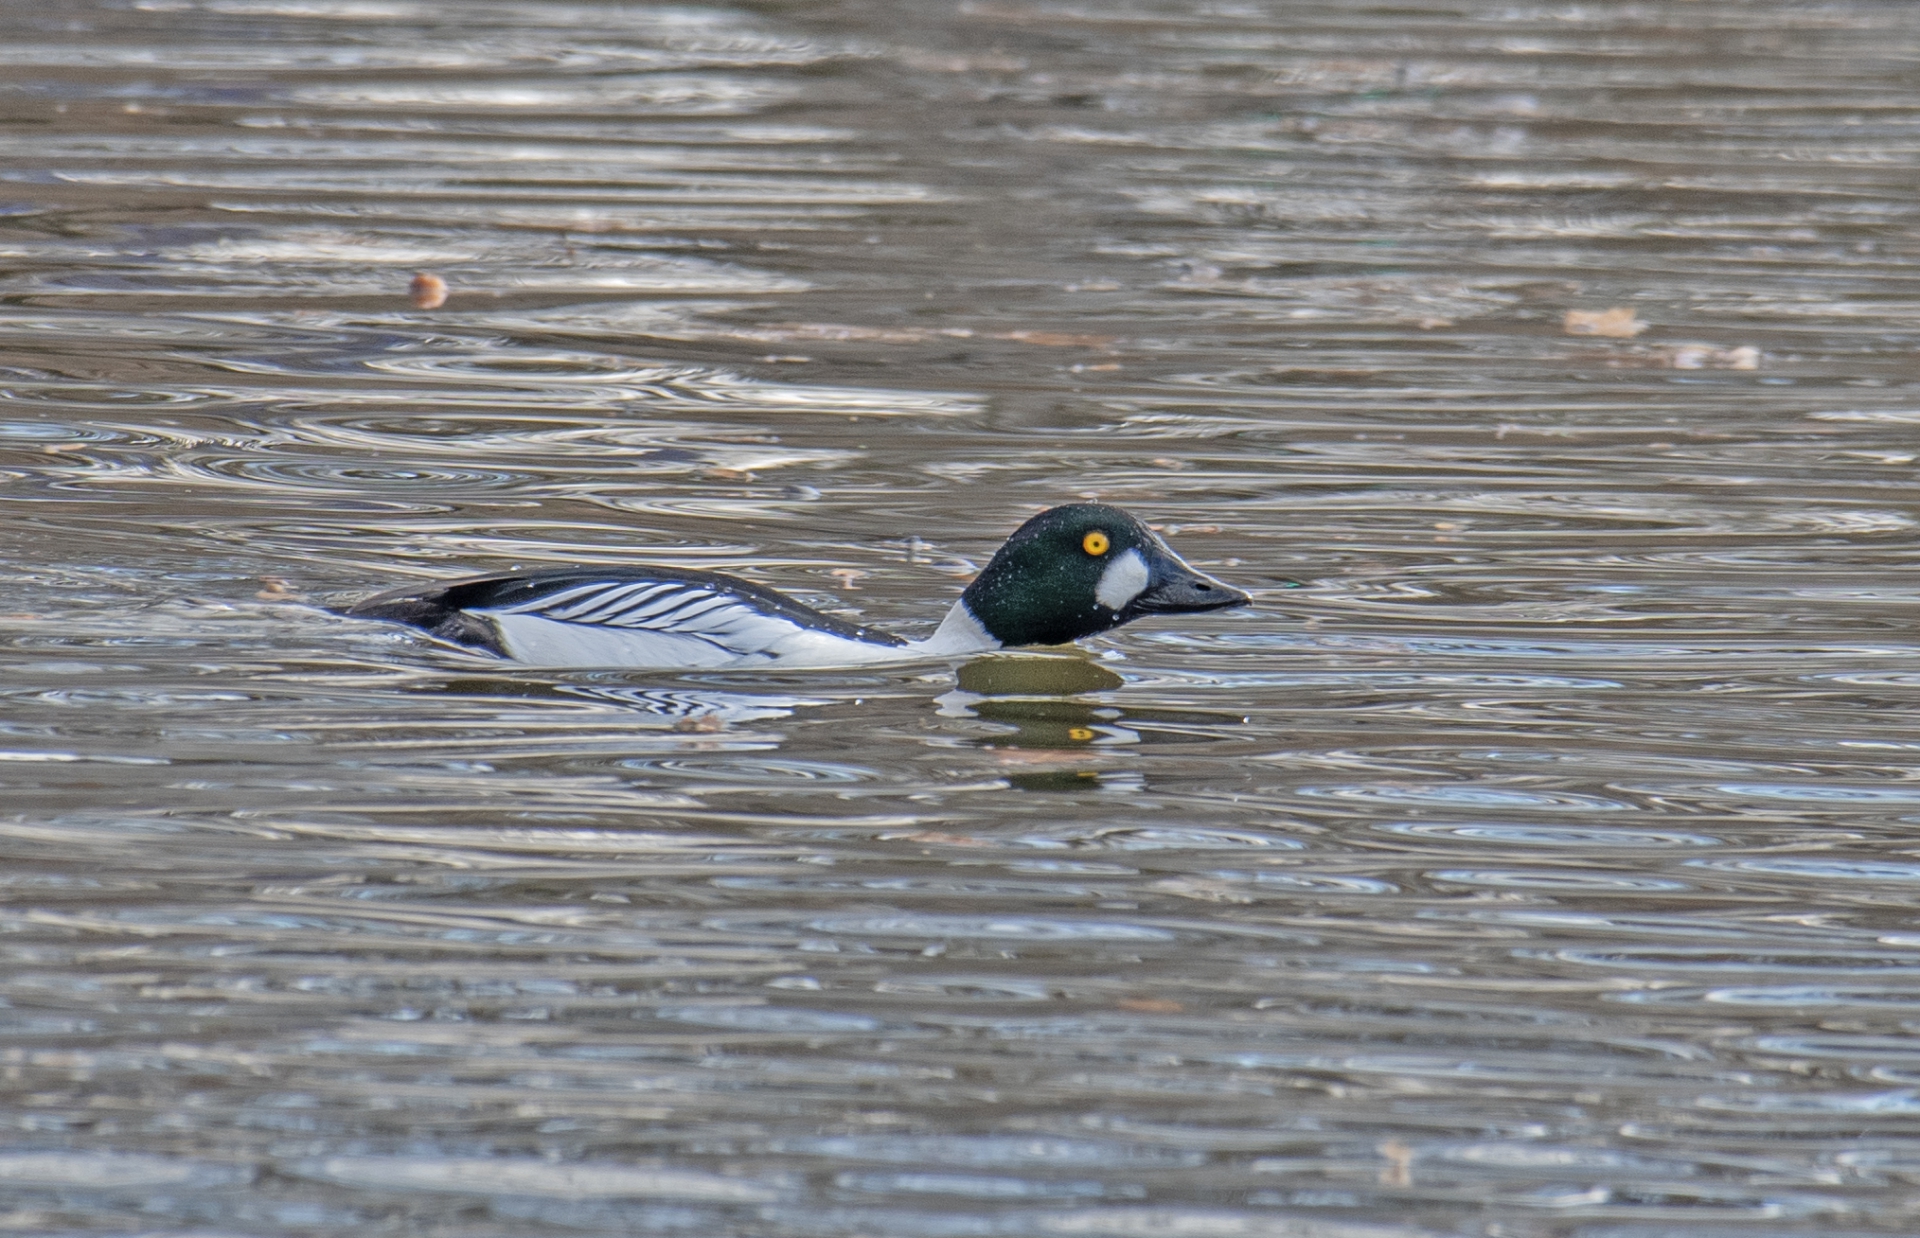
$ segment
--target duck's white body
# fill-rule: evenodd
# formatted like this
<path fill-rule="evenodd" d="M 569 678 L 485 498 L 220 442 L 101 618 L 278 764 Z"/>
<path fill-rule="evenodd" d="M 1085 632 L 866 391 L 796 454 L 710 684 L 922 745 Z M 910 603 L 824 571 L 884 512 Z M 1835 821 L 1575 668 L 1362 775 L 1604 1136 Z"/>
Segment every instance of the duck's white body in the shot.
<path fill-rule="evenodd" d="M 759 609 L 748 598 L 702 586 L 688 587 L 617 582 L 587 584 L 550 596 L 503 608 L 478 608 L 468 612 L 490 621 L 507 656 L 533 665 L 558 666 L 722 668 L 740 666 L 809 668 L 865 665 L 964 656 L 1001 647 L 959 601 L 930 638 L 895 643 L 853 636 Z"/>

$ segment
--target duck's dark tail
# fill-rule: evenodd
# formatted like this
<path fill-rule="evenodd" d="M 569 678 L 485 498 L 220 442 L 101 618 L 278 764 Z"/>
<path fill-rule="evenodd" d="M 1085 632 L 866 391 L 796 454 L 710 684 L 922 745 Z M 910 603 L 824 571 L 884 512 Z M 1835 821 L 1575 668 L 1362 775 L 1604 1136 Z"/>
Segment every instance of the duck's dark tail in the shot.
<path fill-rule="evenodd" d="M 463 608 L 488 590 L 484 586 L 498 586 L 501 582 L 498 577 L 436 585 L 428 582 L 383 593 L 354 604 L 340 612 L 347 617 L 390 621 L 416 627 L 439 639 L 456 645 L 505 657 L 510 656 L 493 624 L 486 617 L 469 613 Z"/>

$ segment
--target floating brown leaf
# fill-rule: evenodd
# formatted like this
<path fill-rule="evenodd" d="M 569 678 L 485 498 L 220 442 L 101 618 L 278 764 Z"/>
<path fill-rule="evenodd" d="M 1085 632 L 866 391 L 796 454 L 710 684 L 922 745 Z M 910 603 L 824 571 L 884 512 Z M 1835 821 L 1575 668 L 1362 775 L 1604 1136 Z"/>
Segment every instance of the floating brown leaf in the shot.
<path fill-rule="evenodd" d="M 416 309 L 427 310 L 440 308 L 447 301 L 449 293 L 448 285 L 442 277 L 427 271 L 414 274 L 409 286 L 409 299 Z"/>
<path fill-rule="evenodd" d="M 1570 335 L 1592 335 L 1613 338 L 1632 338 L 1646 330 L 1649 324 L 1639 321 L 1633 309 L 1626 307 L 1613 307 L 1602 311 L 1567 310 L 1563 319 L 1563 330 Z"/>

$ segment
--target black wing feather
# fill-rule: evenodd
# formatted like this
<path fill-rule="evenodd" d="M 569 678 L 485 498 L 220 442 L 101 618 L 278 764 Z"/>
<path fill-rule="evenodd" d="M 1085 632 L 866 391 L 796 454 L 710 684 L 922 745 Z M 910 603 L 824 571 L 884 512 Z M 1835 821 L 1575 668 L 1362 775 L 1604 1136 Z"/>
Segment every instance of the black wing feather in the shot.
<path fill-rule="evenodd" d="M 363 600 L 342 612 L 349 617 L 388 620 L 420 628 L 444 641 L 509 657 L 492 623 L 474 611 L 527 607 L 545 597 L 586 585 L 652 584 L 699 587 L 719 596 L 714 604 L 733 597 L 764 614 L 785 618 L 801 626 L 848 639 L 890 646 L 905 645 L 901 638 L 814 610 L 770 589 L 724 574 L 672 568 L 637 567 L 560 569 L 513 576 L 481 576 L 447 583 L 407 586 Z M 561 621 L 601 626 L 659 600 L 643 588 L 618 600 L 603 597 L 580 617 Z M 691 598 L 668 604 L 656 618 L 663 622 L 686 617 L 683 607 Z"/>

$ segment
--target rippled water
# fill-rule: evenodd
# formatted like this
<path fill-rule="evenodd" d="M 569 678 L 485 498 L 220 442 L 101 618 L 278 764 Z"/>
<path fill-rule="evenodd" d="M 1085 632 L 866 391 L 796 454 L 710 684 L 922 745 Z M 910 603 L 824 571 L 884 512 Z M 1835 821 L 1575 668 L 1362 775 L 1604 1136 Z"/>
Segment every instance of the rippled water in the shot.
<path fill-rule="evenodd" d="M 528 0 L 4 0 L 0 6 L 0 534 L 8 569 L 0 727 L 0 1228 L 43 1233 L 1328 1238 L 1910 1234 L 1920 1229 L 1920 655 L 1916 523 L 1920 9 L 1905 0 L 773 3 L 701 8 Z M 838 673 L 546 673 L 463 655 L 325 609 L 409 579 L 514 565 L 655 562 L 736 570 L 839 612 L 923 633 L 1005 533 L 1034 508 L 1080 495 L 1124 503 L 1258 602 L 1252 610 L 1129 627 L 1079 657 Z M 412 309 L 407 282 L 424 269 L 447 281 L 443 308 Z"/>

